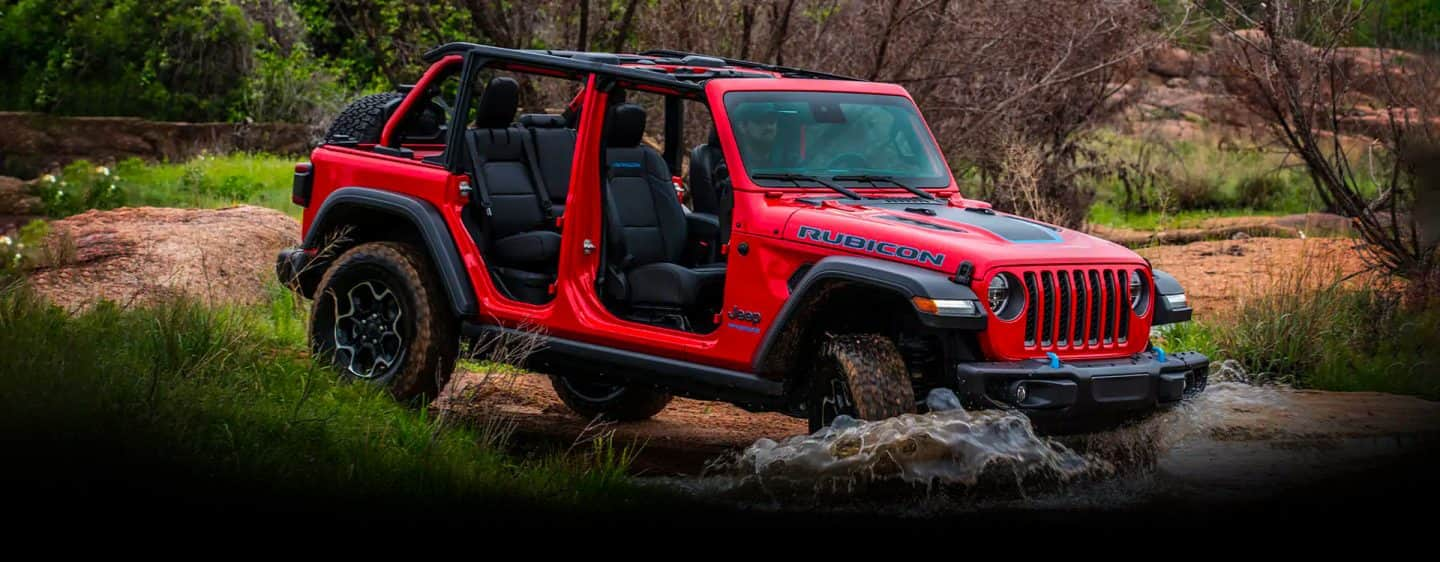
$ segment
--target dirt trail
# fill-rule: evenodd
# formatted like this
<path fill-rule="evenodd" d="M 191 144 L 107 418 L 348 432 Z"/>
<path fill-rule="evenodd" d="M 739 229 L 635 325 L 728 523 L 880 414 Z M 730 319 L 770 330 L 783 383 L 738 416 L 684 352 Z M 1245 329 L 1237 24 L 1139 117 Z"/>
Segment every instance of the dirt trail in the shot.
<path fill-rule="evenodd" d="M 646 444 L 640 464 L 641 470 L 660 474 L 697 471 L 708 460 L 726 452 L 747 446 L 760 437 L 781 437 L 807 433 L 806 421 L 775 413 L 752 413 L 728 404 L 675 398 L 664 411 L 652 419 L 640 422 L 596 424 L 568 410 L 555 394 L 547 377 L 533 374 L 489 374 L 458 372 L 437 405 L 471 417 L 487 414 L 498 414 L 514 421 L 519 434 L 551 441 L 568 443 L 602 431 L 614 430 L 619 439 Z"/>
<path fill-rule="evenodd" d="M 1352 233 L 1349 220 L 1337 215 L 1322 213 L 1310 213 L 1284 216 L 1256 216 L 1218 217 L 1206 219 L 1192 226 L 1180 228 L 1153 230 L 1138 230 L 1100 225 L 1091 225 L 1088 230 L 1090 234 L 1133 248 L 1142 248 L 1159 244 L 1173 245 L 1212 240 L 1226 240 L 1238 237 L 1261 237 L 1302 238 L 1347 236 Z"/>

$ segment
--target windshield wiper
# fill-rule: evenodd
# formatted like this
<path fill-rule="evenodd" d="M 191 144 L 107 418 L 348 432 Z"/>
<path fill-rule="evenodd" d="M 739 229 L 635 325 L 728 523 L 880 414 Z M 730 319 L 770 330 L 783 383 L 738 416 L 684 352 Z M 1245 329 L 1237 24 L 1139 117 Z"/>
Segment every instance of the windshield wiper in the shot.
<path fill-rule="evenodd" d="M 768 180 L 789 181 L 795 183 L 796 187 L 801 187 L 800 181 L 808 181 L 816 183 L 840 193 L 851 199 L 860 200 L 864 200 L 863 196 L 852 190 L 826 181 L 814 176 L 788 173 L 783 174 L 771 173 L 762 173 L 751 176 L 755 179 Z"/>
<path fill-rule="evenodd" d="M 921 189 L 910 186 L 897 180 L 893 176 L 873 175 L 840 175 L 832 178 L 837 181 L 846 181 L 867 182 L 873 185 L 877 182 L 885 182 L 893 184 L 921 197 L 932 200 L 939 200 L 934 195 Z"/>

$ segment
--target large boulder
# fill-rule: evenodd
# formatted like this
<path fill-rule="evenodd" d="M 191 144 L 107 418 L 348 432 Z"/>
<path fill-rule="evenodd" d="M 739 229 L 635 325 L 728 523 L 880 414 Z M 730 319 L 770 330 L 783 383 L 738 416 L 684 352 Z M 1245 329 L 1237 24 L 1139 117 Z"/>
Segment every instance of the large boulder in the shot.
<path fill-rule="evenodd" d="M 43 213 L 43 205 L 40 199 L 30 194 L 28 183 L 18 179 L 10 177 L 0 176 L 0 215 L 37 215 Z"/>
<path fill-rule="evenodd" d="M 251 205 L 214 210 L 157 208 L 125 208 L 107 211 L 91 211 L 53 222 L 46 243 L 47 263 L 31 272 L 30 281 L 39 294 L 70 310 L 83 309 L 103 299 L 127 306 L 181 295 L 212 304 L 262 302 L 266 297 L 267 286 L 274 277 L 275 256 L 280 249 L 297 243 L 299 223 L 281 212 Z"/>
<path fill-rule="evenodd" d="M 1153 51 L 1147 67 L 1150 72 L 1165 78 L 1188 78 L 1194 72 L 1195 64 L 1195 59 L 1189 51 L 1176 47 L 1163 47 Z"/>

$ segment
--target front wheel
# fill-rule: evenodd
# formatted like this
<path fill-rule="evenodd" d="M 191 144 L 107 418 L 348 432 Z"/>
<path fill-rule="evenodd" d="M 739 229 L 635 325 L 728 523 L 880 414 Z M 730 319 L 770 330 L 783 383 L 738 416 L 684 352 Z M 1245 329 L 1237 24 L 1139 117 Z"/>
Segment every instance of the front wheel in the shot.
<path fill-rule="evenodd" d="M 915 411 L 914 391 L 904 362 L 893 341 L 878 334 L 847 334 L 832 337 L 820 346 L 810 379 L 810 393 L 807 409 L 811 433 L 829 425 L 838 415 L 845 415 L 858 419 L 876 421 Z"/>
<path fill-rule="evenodd" d="M 397 400 L 433 399 L 448 381 L 454 368 L 459 348 L 458 325 L 420 249 L 408 244 L 392 242 L 371 242 L 354 247 L 337 258 L 320 281 L 313 305 L 310 328 L 311 347 L 315 356 L 326 358 L 348 379 L 363 381 L 386 387 Z"/>
<path fill-rule="evenodd" d="M 600 383 L 556 375 L 551 375 L 550 379 L 553 388 L 563 403 L 572 410 L 588 418 L 598 418 L 615 421 L 635 421 L 649 419 L 664 409 L 672 399 L 672 395 L 641 386 Z"/>

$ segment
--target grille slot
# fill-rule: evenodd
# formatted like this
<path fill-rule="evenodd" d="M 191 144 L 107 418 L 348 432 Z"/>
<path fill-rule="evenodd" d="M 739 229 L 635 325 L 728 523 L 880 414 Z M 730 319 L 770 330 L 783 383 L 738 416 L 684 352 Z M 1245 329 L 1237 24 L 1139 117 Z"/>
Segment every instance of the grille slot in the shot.
<path fill-rule="evenodd" d="M 1115 324 L 1116 306 L 1116 295 L 1114 277 L 1111 271 L 1107 270 L 1102 272 L 1104 287 L 1104 303 L 1105 319 L 1103 331 L 1103 341 L 1108 344 L 1112 342 Z"/>
<path fill-rule="evenodd" d="M 1026 318 L 1025 333 L 1025 346 L 1030 347 L 1035 346 L 1036 340 L 1037 299 L 1037 291 L 1035 278 L 1035 274 L 1027 271 L 1024 275 L 1024 281 L 1027 299 L 1025 313 Z"/>
<path fill-rule="evenodd" d="M 1085 327 L 1089 324 L 1086 315 L 1088 301 L 1088 294 L 1085 288 L 1086 284 L 1085 272 L 1076 269 L 1073 273 L 1074 287 L 1074 301 L 1076 305 L 1076 310 L 1073 321 L 1074 329 L 1072 346 L 1079 347 L 1085 345 Z"/>
<path fill-rule="evenodd" d="M 1118 319 L 1118 330 L 1116 336 L 1118 342 L 1126 342 L 1129 328 L 1129 321 L 1133 311 L 1130 305 L 1129 282 L 1129 274 L 1123 270 L 1117 270 L 1115 273 L 1119 297 L 1117 317 Z"/>
<path fill-rule="evenodd" d="M 1024 316 L 1024 347 L 1036 350 L 1077 350 L 1096 349 L 1127 342 L 1133 312 L 1129 306 L 1129 269 L 1090 268 L 1080 269 L 1037 269 L 1011 272 L 1021 279 L 1025 290 L 1026 308 Z"/>
<path fill-rule="evenodd" d="M 1057 281 L 1059 298 L 1057 335 L 1056 340 L 1057 345 L 1061 347 L 1068 346 L 1071 333 L 1069 329 L 1073 313 L 1069 280 L 1069 275 L 1064 270 L 1056 272 L 1055 276 Z"/>
<path fill-rule="evenodd" d="M 1051 346 L 1055 314 L 1053 280 L 1050 272 L 1041 272 L 1042 295 L 1043 303 L 1041 310 L 1041 345 L 1045 347 Z"/>

